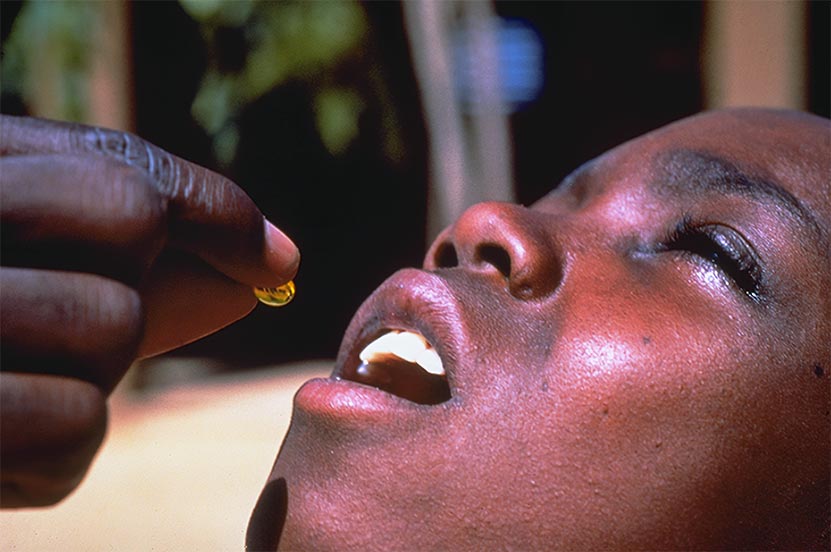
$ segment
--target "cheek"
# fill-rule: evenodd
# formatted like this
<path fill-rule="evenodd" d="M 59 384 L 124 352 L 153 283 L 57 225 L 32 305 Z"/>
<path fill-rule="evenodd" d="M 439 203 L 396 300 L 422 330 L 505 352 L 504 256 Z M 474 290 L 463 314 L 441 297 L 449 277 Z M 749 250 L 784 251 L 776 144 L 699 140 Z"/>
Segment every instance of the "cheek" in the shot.
<path fill-rule="evenodd" d="M 723 421 L 738 422 L 739 412 L 754 408 L 756 399 L 775 388 L 782 379 L 775 376 L 776 355 L 768 348 L 750 316 L 736 308 L 721 307 L 711 301 L 689 301 L 690 297 L 641 296 L 634 292 L 591 297 L 569 307 L 570 318 L 562 323 L 562 332 L 545 363 L 554 402 L 568 398 L 568 408 L 612 430 L 619 424 L 627 430 L 648 430 L 652 427 L 693 424 L 697 437 L 688 446 L 707 437 L 713 424 Z"/>
<path fill-rule="evenodd" d="M 765 488 L 758 482 L 790 476 L 783 467 L 804 463 L 805 446 L 787 435 L 805 435 L 804 421 L 792 411 L 802 404 L 803 390 L 793 382 L 797 375 L 774 346 L 753 331 L 752 321 L 738 313 L 692 305 L 665 310 L 679 314 L 671 317 L 633 302 L 616 306 L 613 301 L 605 308 L 575 309 L 571 312 L 593 312 L 595 316 L 565 321 L 564 331 L 546 364 L 547 391 L 532 410 L 537 420 L 536 445 L 549 456 L 547 477 L 554 492 L 567 485 L 578 524 L 590 519 L 598 519 L 598 531 L 613 530 L 608 537 L 666 531 L 686 534 L 690 544 L 701 535 L 729 531 L 729 521 L 767 500 Z"/>

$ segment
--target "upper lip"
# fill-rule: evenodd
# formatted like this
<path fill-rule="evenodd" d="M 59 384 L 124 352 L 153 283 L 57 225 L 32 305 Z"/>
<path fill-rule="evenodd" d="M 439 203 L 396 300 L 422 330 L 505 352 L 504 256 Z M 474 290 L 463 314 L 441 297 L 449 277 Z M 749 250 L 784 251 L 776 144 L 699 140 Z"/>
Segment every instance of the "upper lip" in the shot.
<path fill-rule="evenodd" d="M 344 336 L 332 376 L 337 378 L 343 374 L 345 366 L 355 366 L 360 363 L 359 354 L 366 345 L 386 331 L 393 330 L 405 330 L 420 333 L 433 345 L 442 360 L 452 395 L 456 395 L 459 359 L 467 338 L 461 316 L 460 303 L 446 281 L 439 274 L 413 269 L 403 269 L 387 279 L 362 305 L 353 318 Z"/>

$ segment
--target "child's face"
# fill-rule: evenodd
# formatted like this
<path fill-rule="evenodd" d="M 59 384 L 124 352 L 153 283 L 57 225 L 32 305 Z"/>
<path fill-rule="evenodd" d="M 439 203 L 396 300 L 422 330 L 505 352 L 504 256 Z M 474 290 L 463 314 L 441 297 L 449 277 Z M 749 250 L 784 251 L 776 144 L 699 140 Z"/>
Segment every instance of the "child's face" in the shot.
<path fill-rule="evenodd" d="M 831 369 L 831 236 L 831 129 L 826 121 L 795 114 L 744 111 L 699 115 L 629 142 L 579 169 L 558 188 L 530 208 L 494 203 L 473 207 L 440 236 L 427 255 L 424 269 L 397 272 L 366 301 L 346 333 L 334 375 L 357 380 L 358 352 L 387 329 L 420 332 L 437 349 L 446 370 L 451 399 L 434 405 L 417 404 L 376 388 L 337 378 L 309 382 L 297 393 L 293 423 L 248 530 L 253 548 L 280 542 L 286 549 L 429 550 L 662 548 L 798 546 L 828 525 L 829 451 L 829 373 Z M 421 380 L 417 374 L 402 384 L 404 367 L 386 367 L 380 359 L 363 381 L 401 394 Z M 432 390 L 408 395 L 421 402 L 441 400 Z"/>

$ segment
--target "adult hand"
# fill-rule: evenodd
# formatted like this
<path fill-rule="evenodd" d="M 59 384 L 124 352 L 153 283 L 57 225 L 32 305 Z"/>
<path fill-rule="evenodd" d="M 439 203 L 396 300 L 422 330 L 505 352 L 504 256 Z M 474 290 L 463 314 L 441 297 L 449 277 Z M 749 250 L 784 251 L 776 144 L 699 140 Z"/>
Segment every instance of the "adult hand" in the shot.
<path fill-rule="evenodd" d="M 136 358 L 151 356 L 202 337 L 246 315 L 256 304 L 251 288 L 276 286 L 294 277 L 300 260 L 295 244 L 268 222 L 243 190 L 224 177 L 176 157 L 135 136 L 117 131 L 35 119 L 0 116 L 0 265 L 0 345 L 2 349 L 0 388 L 0 459 L 2 463 L 0 501 L 3 507 L 47 505 L 59 501 L 78 485 L 103 438 L 106 422 L 106 397 Z"/>

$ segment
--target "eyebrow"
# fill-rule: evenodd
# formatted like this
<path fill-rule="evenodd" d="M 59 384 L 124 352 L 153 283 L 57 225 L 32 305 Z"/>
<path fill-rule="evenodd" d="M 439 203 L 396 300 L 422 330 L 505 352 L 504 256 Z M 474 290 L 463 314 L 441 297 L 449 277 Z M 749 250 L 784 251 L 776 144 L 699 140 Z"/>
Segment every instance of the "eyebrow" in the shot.
<path fill-rule="evenodd" d="M 703 193 L 710 194 L 740 196 L 759 201 L 769 202 L 785 210 L 801 223 L 812 231 L 824 242 L 822 227 L 809 208 L 804 205 L 796 196 L 774 181 L 748 174 L 729 161 L 711 154 L 698 151 L 682 149 L 664 153 L 658 159 L 658 179 L 651 184 L 659 194 L 668 190 L 676 193 L 699 194 Z"/>

